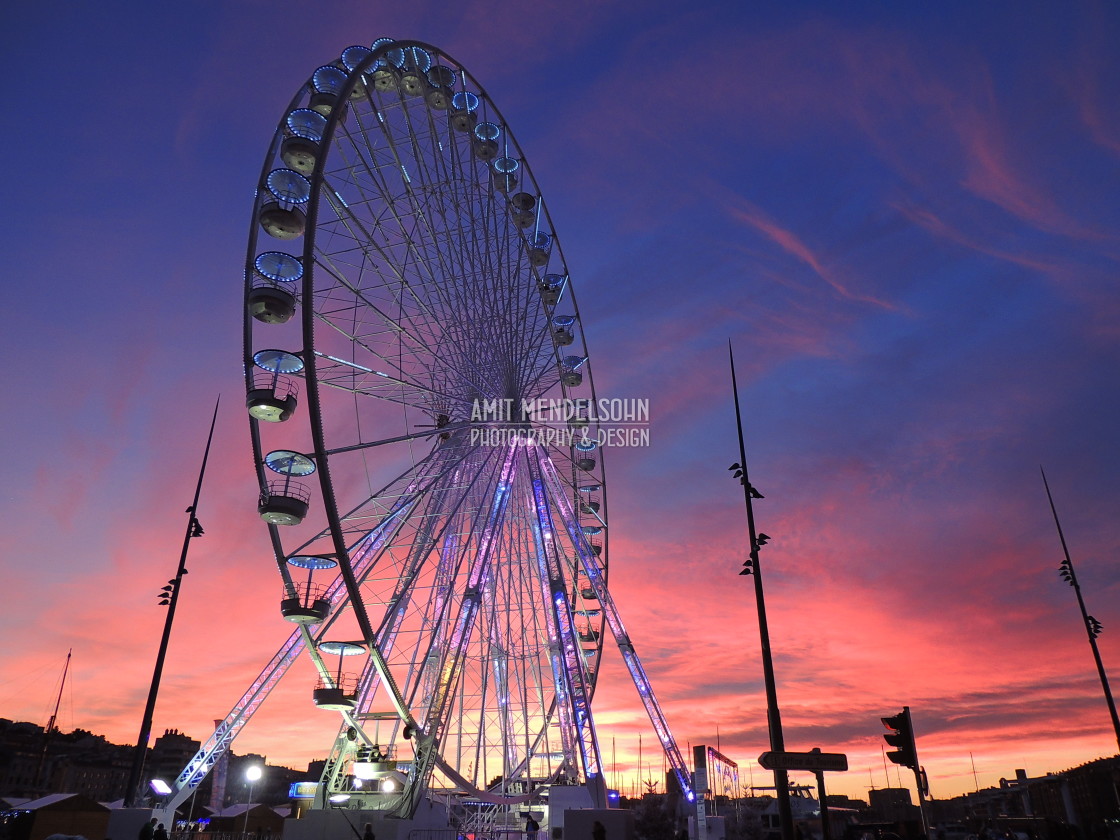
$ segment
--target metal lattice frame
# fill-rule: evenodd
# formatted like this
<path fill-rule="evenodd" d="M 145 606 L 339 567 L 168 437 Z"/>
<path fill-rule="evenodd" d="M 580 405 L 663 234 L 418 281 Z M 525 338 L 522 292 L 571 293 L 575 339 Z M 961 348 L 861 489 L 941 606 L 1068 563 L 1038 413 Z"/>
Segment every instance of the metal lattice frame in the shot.
<path fill-rule="evenodd" d="M 556 781 L 586 785 L 601 804 L 605 790 L 591 707 L 605 631 L 612 633 L 684 792 L 690 795 L 689 775 L 607 589 L 606 494 L 590 364 L 568 271 L 543 200 L 513 135 L 481 86 L 449 56 L 424 43 L 383 41 L 345 50 L 340 61 L 319 68 L 287 108 L 262 170 L 247 258 L 245 360 L 250 409 L 261 392 L 261 352 L 273 359 L 267 400 L 275 412 L 250 421 L 264 516 L 278 498 L 300 512 L 268 527 L 288 600 L 308 595 L 287 564 L 293 556 L 321 556 L 339 562 L 339 576 L 326 590 L 324 616 L 304 622 L 180 778 L 182 792 L 196 785 L 301 647 L 309 651 L 324 687 L 341 697 L 342 726 L 322 779 L 319 804 L 333 795 L 355 797 L 361 805 L 408 817 L 427 793 L 439 789 L 513 807 Z M 354 789 L 356 764 L 403 772 L 404 789 L 389 793 Z M 303 383 L 306 423 L 297 419 L 294 385 L 281 378 L 276 352 Z M 364 650 L 360 673 L 350 678 L 332 652 Z M 376 490 L 369 476 L 393 463 L 403 472 L 389 486 Z M 318 487 L 297 490 L 293 477 L 317 471 Z M 559 418 L 533 412 L 549 399 L 563 410 Z M 280 484 L 269 473 L 289 470 Z"/>

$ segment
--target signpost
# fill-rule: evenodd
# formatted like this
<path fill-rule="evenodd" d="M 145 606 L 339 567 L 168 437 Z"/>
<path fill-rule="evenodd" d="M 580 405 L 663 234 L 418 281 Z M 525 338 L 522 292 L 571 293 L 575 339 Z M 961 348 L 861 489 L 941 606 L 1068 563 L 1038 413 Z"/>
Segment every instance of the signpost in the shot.
<path fill-rule="evenodd" d="M 802 771 L 813 772 L 816 777 L 821 819 L 822 840 L 831 840 L 824 776 L 825 771 L 846 771 L 848 767 L 846 754 L 820 752 L 820 748 L 815 748 L 809 752 L 788 752 L 768 751 L 761 754 L 758 758 L 759 765 L 770 770 Z"/>

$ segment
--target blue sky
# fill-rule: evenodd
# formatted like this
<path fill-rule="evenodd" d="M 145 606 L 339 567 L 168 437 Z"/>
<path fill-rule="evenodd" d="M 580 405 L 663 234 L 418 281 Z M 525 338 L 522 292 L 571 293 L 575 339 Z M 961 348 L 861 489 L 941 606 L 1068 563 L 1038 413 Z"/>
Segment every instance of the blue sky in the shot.
<path fill-rule="evenodd" d="M 241 401 L 241 272 L 256 180 L 270 135 L 295 89 L 345 47 L 387 35 L 437 44 L 480 79 L 514 130 L 543 190 L 578 291 L 599 393 L 651 400 L 651 447 L 611 452 L 612 587 L 681 742 L 712 742 L 718 724 L 724 752 L 743 763 L 766 748 L 754 609 L 737 573 L 743 556 L 743 511 L 724 467 L 737 457 L 726 360 L 728 338 L 737 352 L 752 476 L 767 496 L 757 515 L 773 542 L 764 560 L 788 745 L 848 751 L 853 769 L 834 789 L 860 794 L 869 767 L 881 774 L 879 716 L 911 705 L 935 795 L 971 789 L 970 751 L 984 785 L 1020 767 L 1042 774 L 1116 750 L 1072 592 L 1056 577 L 1060 553 L 1038 471 L 1045 464 L 1090 607 L 1107 628 L 1099 641 L 1106 667 L 1120 668 L 1118 383 L 1120 102 L 1117 9 L 1105 3 L 786 4 L 593 2 L 368 4 L 279 2 L 45 3 L 12 10 L 2 43 L 10 144 L 4 227 L 7 383 L 1 423 L 9 443 L 1 541 L 8 576 L 0 630 L 16 643 L 0 654 L 0 716 L 43 720 L 67 648 L 76 649 L 70 724 L 134 739 L 162 615 L 152 596 L 172 572 L 213 398 L 224 396 L 203 518 L 156 723 L 204 736 L 286 636 L 264 530 L 256 518 L 251 452 Z M 279 761 L 310 760 L 325 749 L 334 720 L 307 727 L 306 686 L 293 686 L 238 744 Z M 633 693 L 616 658 L 598 698 L 600 728 L 627 745 L 637 740 Z"/>

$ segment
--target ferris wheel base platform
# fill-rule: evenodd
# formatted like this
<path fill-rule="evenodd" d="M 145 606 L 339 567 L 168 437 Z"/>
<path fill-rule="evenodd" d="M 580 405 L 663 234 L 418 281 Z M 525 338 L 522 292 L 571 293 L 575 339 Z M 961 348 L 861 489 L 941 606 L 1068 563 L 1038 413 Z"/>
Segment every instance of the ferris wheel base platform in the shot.
<path fill-rule="evenodd" d="M 347 808 L 345 804 L 320 810 L 314 809 L 307 811 L 298 819 L 285 819 L 282 840 L 356 840 L 363 835 L 365 824 L 370 823 L 376 840 L 407 840 L 413 831 L 429 832 L 428 837 L 455 837 L 446 808 L 438 803 L 427 801 L 421 803 L 412 819 L 396 819 L 387 817 L 384 811 Z"/>
<path fill-rule="evenodd" d="M 556 785 L 549 787 L 548 803 L 516 806 L 506 814 L 507 820 L 498 821 L 486 828 L 466 826 L 453 820 L 447 806 L 437 800 L 424 798 L 411 819 L 389 817 L 386 810 L 375 810 L 363 807 L 361 798 L 356 796 L 350 801 L 301 811 L 297 818 L 284 820 L 282 840 L 359 840 L 368 822 L 377 840 L 408 840 L 419 836 L 435 840 L 454 840 L 463 833 L 473 833 L 480 840 L 524 840 L 524 823 L 527 815 L 532 815 L 541 825 L 540 840 L 585 840 L 591 836 L 596 821 L 605 826 L 610 840 L 634 840 L 633 814 L 627 809 L 593 807 L 593 792 L 584 785 Z"/>

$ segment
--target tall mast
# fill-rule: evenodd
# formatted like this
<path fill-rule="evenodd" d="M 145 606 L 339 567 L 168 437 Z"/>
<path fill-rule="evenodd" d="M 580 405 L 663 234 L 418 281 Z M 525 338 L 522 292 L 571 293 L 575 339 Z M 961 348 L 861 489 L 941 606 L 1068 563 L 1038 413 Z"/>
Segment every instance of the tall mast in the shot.
<path fill-rule="evenodd" d="M 47 756 L 49 743 L 55 727 L 62 697 L 65 686 L 72 654 L 72 647 L 67 655 L 57 697 L 53 712 L 49 719 L 44 737 L 43 745 L 34 779 L 37 786 L 42 783 L 42 774 Z"/>
<path fill-rule="evenodd" d="M 743 429 L 732 346 L 729 340 L 729 353 L 740 458 L 740 463 L 731 467 L 742 480 L 748 525 L 749 547 L 749 558 L 741 574 L 753 574 L 767 705 L 767 713 L 770 747 L 772 752 L 784 752 L 784 738 L 777 695 L 758 549 L 768 541 L 769 537 L 756 531 L 752 499 L 763 497 L 750 483 L 748 476 Z M 794 840 L 794 830 L 788 783 L 788 772 L 784 769 L 773 769 L 782 840 Z"/>
<path fill-rule="evenodd" d="M 1064 559 L 1059 570 L 1061 577 L 1074 588 L 1088 638 L 1107 704 L 1119 748 L 1120 746 L 1120 721 L 1096 640 L 1102 629 L 1101 624 L 1093 617 L 1088 614 L 1060 523 L 1056 509 L 1044 470 L 1040 467 L 1047 495 L 1064 555 Z"/>
<path fill-rule="evenodd" d="M 203 530 L 197 518 L 197 509 L 214 431 L 220 398 L 215 403 L 212 420 L 192 503 L 186 510 L 189 516 L 180 559 L 176 575 L 164 589 L 168 608 L 163 633 L 149 692 L 125 795 L 124 805 L 129 808 L 134 805 L 146 755 L 147 746 L 150 736 L 153 716 L 178 598 L 183 576 L 187 574 L 186 563 L 190 540 L 203 534 Z"/>

